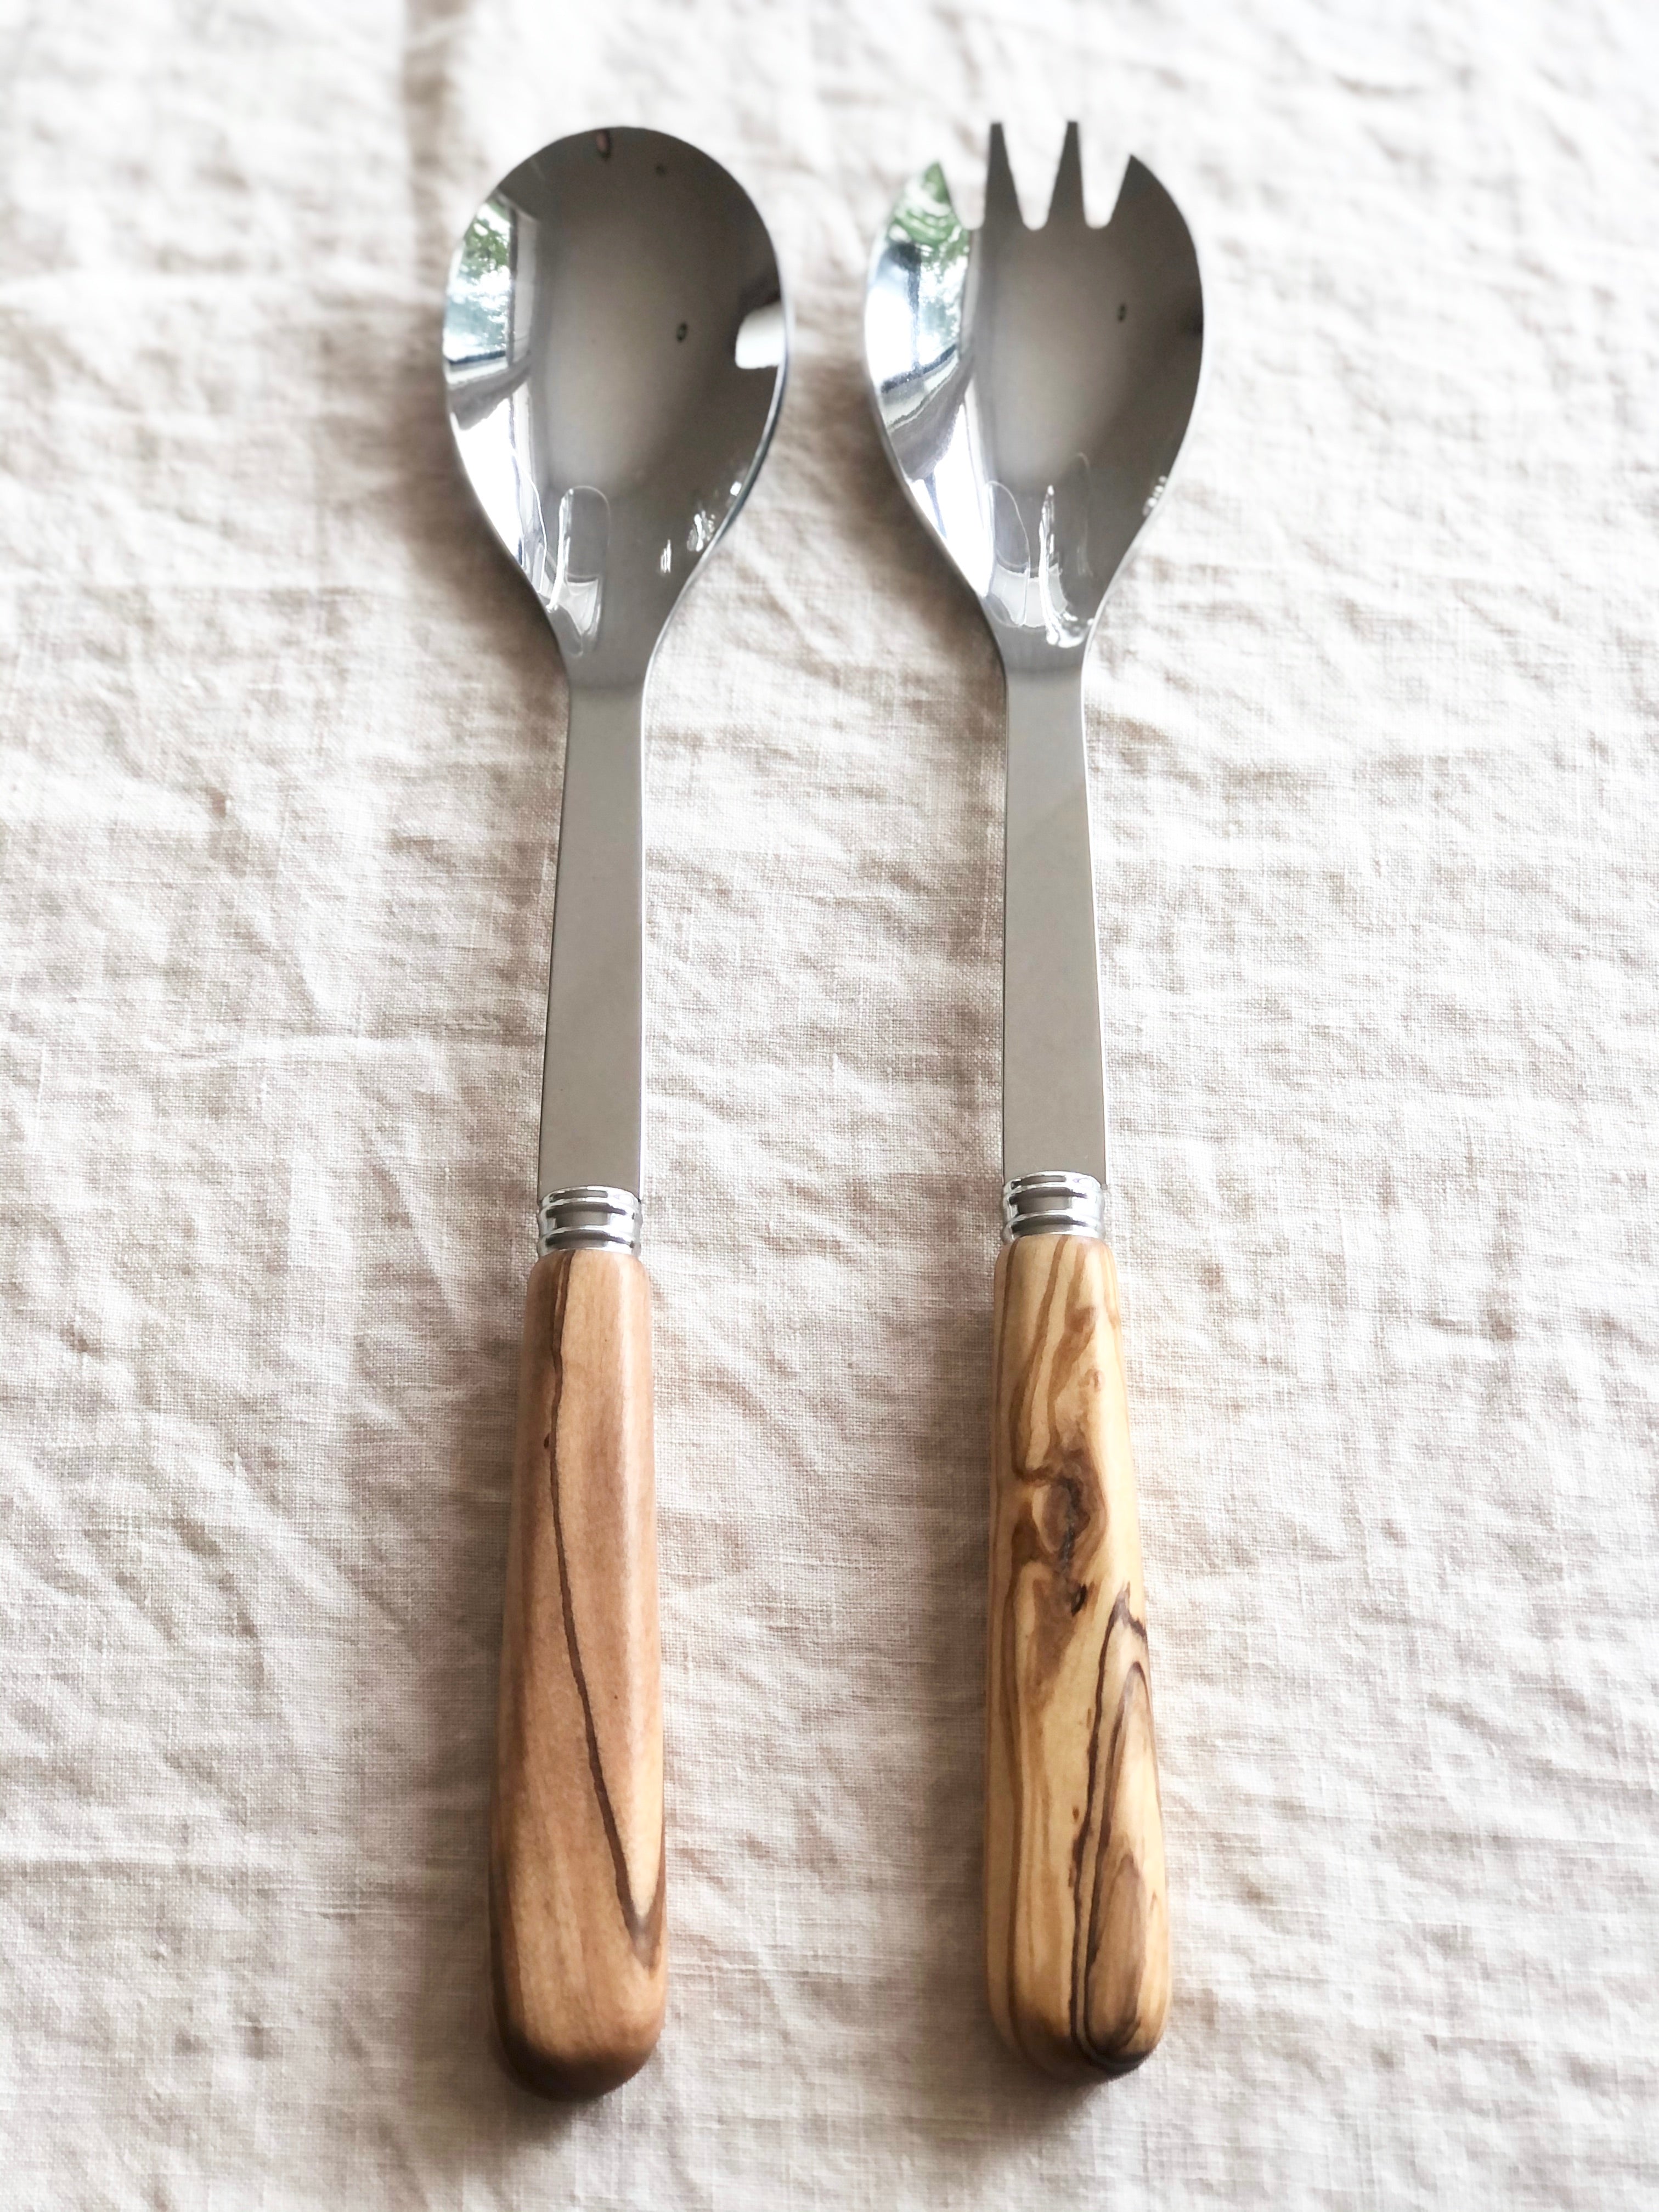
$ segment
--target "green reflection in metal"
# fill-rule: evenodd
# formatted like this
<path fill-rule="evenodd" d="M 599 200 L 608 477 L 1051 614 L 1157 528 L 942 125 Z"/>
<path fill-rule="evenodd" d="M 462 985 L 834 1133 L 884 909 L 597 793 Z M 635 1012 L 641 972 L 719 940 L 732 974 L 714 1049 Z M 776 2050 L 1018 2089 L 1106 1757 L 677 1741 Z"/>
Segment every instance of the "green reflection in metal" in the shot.
<path fill-rule="evenodd" d="M 512 295 L 513 210 L 494 197 L 481 206 L 462 241 L 456 274 L 450 289 L 443 335 L 444 358 L 453 367 L 502 362 L 508 354 Z"/>

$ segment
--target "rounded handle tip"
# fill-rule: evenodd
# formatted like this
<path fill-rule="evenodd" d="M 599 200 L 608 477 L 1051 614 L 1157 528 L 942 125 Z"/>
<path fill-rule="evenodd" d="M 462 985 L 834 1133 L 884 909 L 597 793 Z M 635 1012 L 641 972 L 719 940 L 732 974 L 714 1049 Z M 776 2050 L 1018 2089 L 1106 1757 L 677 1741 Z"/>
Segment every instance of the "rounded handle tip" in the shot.
<path fill-rule="evenodd" d="M 495 2024 L 501 2057 L 512 2075 L 526 2087 L 559 2102 L 596 2099 L 623 2085 L 641 2069 L 656 2048 L 664 2019 L 665 1988 L 659 1978 L 642 2002 L 632 2008 L 613 2006 L 605 2021 L 585 2035 L 573 2036 L 563 2021 L 543 2030 L 527 2016 L 505 1981 L 498 1947 L 493 1947 Z"/>

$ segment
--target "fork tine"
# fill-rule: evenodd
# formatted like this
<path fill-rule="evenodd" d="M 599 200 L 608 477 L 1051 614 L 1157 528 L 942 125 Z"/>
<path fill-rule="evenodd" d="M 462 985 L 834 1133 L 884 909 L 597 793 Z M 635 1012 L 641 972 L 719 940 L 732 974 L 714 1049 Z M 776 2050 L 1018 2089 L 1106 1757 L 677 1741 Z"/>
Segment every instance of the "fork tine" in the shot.
<path fill-rule="evenodd" d="M 1076 120 L 1067 122 L 1050 203 L 1048 222 L 1084 227 L 1086 223 L 1084 199 L 1079 126 Z"/>
<path fill-rule="evenodd" d="M 991 124 L 985 193 L 984 227 L 987 230 L 1024 226 L 1008 158 L 1003 127 L 1000 122 Z"/>

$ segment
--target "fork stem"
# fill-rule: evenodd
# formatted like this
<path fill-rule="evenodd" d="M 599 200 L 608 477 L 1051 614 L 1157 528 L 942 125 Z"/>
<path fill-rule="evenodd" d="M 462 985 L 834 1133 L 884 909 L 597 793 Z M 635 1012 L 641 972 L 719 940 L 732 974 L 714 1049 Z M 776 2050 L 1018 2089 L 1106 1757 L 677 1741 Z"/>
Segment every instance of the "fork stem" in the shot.
<path fill-rule="evenodd" d="M 1079 654 L 1035 667 L 1007 666 L 1007 744 L 1006 811 L 1003 1045 L 1003 1152 L 1005 1180 L 1062 1169 L 1105 1182 L 1105 1091 Z"/>

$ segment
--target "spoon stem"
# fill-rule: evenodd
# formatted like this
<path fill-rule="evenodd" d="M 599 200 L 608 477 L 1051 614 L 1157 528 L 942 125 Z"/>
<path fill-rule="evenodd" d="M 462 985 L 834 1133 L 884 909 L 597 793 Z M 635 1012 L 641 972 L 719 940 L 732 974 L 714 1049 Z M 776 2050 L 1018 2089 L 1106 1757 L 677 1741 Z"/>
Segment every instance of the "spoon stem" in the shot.
<path fill-rule="evenodd" d="M 605 1187 L 642 1195 L 643 805 L 642 687 L 636 684 L 602 689 L 572 681 L 565 761 L 545 1042 L 538 1195 L 578 1187 Z"/>

